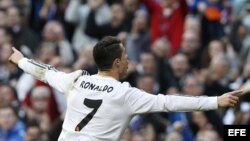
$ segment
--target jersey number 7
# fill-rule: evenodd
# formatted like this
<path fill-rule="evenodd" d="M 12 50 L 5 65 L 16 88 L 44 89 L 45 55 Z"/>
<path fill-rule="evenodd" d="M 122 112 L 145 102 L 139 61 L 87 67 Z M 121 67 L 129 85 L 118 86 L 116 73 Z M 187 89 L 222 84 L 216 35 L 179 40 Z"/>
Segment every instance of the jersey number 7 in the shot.
<path fill-rule="evenodd" d="M 85 98 L 83 104 L 89 108 L 93 108 L 93 109 L 80 123 L 75 127 L 75 131 L 80 131 L 83 127 L 87 125 L 88 123 L 93 117 L 97 111 L 100 106 L 101 106 L 102 102 L 102 100 L 94 100 Z"/>

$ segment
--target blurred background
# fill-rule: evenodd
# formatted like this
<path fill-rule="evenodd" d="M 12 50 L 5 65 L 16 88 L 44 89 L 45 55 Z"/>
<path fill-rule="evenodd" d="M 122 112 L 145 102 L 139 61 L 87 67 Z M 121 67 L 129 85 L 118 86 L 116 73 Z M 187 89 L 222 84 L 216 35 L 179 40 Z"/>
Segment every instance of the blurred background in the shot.
<path fill-rule="evenodd" d="M 66 107 L 66 101 L 61 93 L 31 76 L 24 73 L 16 66 L 8 62 L 8 58 L 11 53 L 11 47 L 14 46 L 29 58 L 33 58 L 41 62 L 55 66 L 58 70 L 69 72 L 80 69 L 84 69 L 94 75 L 97 71 L 92 54 L 92 49 L 96 42 L 107 35 L 117 36 L 124 43 L 129 59 L 129 76 L 122 81 L 128 81 L 131 85 L 153 94 L 161 93 L 166 95 L 177 94 L 192 96 L 206 95 L 211 96 L 218 96 L 226 92 L 240 88 L 244 85 L 250 84 L 250 0 L 244 0 L 0 0 L 0 141 L 56 141 L 60 133 Z M 123 135 L 121 141 L 223 141 L 223 125 L 239 124 L 250 124 L 250 94 L 242 97 L 236 108 L 227 108 L 205 112 L 191 112 L 185 113 L 181 112 L 157 113 L 138 115 L 133 118 Z"/>

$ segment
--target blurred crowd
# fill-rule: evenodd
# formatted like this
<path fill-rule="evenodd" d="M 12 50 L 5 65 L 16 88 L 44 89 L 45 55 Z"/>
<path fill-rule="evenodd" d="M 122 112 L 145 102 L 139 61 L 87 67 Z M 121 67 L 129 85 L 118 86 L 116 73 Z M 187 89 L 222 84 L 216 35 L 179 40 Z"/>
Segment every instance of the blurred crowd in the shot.
<path fill-rule="evenodd" d="M 131 85 L 153 94 L 161 93 L 166 95 L 177 94 L 188 96 L 218 96 L 224 93 L 241 88 L 250 84 L 250 0 L 245 0 L 0 0 L 0 141 L 56 141 L 60 133 L 66 107 L 66 100 L 62 94 L 48 85 L 25 73 L 12 63 L 8 62 L 8 58 L 12 51 L 10 47 L 14 46 L 22 52 L 25 56 L 56 67 L 60 71 L 69 72 L 80 69 L 86 70 L 91 74 L 95 74 L 97 70 L 92 54 L 93 47 L 98 40 L 108 35 L 116 36 L 124 43 L 129 59 L 129 75 L 121 81 L 128 81 Z M 223 141 L 223 125 L 240 124 L 250 124 L 250 93 L 240 97 L 240 103 L 234 108 L 228 108 L 204 112 L 187 112 L 153 113 L 134 116 L 122 136 L 121 141 Z"/>

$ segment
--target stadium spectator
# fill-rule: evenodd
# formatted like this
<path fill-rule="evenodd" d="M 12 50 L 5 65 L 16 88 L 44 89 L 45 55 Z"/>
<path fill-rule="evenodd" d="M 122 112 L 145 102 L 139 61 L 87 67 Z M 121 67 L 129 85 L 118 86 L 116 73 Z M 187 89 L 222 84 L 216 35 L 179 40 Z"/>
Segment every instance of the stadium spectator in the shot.
<path fill-rule="evenodd" d="M 6 26 L 6 12 L 4 10 L 0 10 L 0 17 L 2 20 L 0 22 L 0 26 L 1 28 Z"/>
<path fill-rule="evenodd" d="M 7 24 L 6 24 L 10 30 L 12 34 L 13 38 L 13 44 L 25 54 L 25 55 L 30 56 L 34 53 L 38 46 L 39 40 L 38 42 L 38 37 L 30 28 L 23 25 L 22 20 L 22 14 L 19 8 L 14 6 L 10 6 L 6 11 L 6 13 L 7 19 L 6 17 Z"/>
<path fill-rule="evenodd" d="M 39 126 L 41 127 L 42 131 L 48 131 L 49 127 L 51 123 L 51 120 L 47 112 L 45 111 L 48 111 L 48 100 L 51 94 L 49 88 L 42 86 L 38 87 L 36 87 L 32 90 L 31 95 L 31 99 L 32 107 L 26 109 L 28 119 L 35 119 L 39 121 Z"/>
<path fill-rule="evenodd" d="M 97 25 L 103 25 L 109 22 L 110 20 L 111 11 L 108 5 L 105 0 L 87 0 L 87 3 L 82 3 L 81 0 L 71 0 L 68 6 L 65 14 L 65 18 L 67 22 L 78 24 L 74 32 L 73 38 L 72 41 L 73 46 L 78 53 L 79 53 L 83 44 L 85 45 L 88 44 L 95 43 L 98 41 L 94 38 L 90 37 L 89 36 L 85 34 L 85 32 L 87 21 L 88 15 L 90 14 L 91 10 L 92 9 L 96 9 L 95 22 L 96 20 Z"/>
<path fill-rule="evenodd" d="M 25 131 L 25 124 L 21 121 L 19 120 L 17 115 L 15 111 L 11 106 L 5 105 L 0 107 L 0 139 L 3 140 L 10 141 L 8 140 L 15 141 L 24 141 Z"/>
<path fill-rule="evenodd" d="M 15 87 L 18 79 L 21 75 L 22 73 L 23 72 L 11 63 L 8 61 L 8 57 L 11 53 L 11 44 L 8 42 L 6 42 L 1 45 L 0 46 L 0 77 L 0 82 L 4 83 L 8 83 L 9 82 L 11 86 Z"/>
<path fill-rule="evenodd" d="M 200 39 L 199 35 L 195 33 L 196 32 L 190 30 L 186 30 L 182 35 L 180 50 L 180 52 L 186 55 L 188 59 L 189 64 L 191 65 L 190 67 L 194 69 L 199 68 L 200 68 L 200 64 L 201 48 Z"/>
<path fill-rule="evenodd" d="M 85 33 L 90 36 L 96 38 L 100 40 L 101 39 L 105 36 L 109 35 L 116 36 L 120 36 L 118 35 L 124 32 L 128 32 L 129 29 L 127 23 L 124 22 L 126 14 L 125 15 L 125 10 L 121 4 L 116 3 L 111 6 L 111 19 L 109 23 L 101 25 L 98 25 L 96 19 L 95 9 L 92 8 L 91 11 L 88 16 L 85 31 Z"/>
<path fill-rule="evenodd" d="M 60 56 L 63 64 L 64 66 L 68 66 L 73 63 L 74 58 L 73 51 L 73 50 L 69 42 L 65 37 L 64 31 L 62 26 L 59 22 L 53 21 L 49 21 L 51 22 L 47 22 L 44 27 L 42 37 L 42 42 L 50 42 L 55 44 L 55 49 L 57 52 L 58 56 Z"/>
<path fill-rule="evenodd" d="M 164 37 L 169 40 L 171 47 L 171 54 L 175 54 L 179 47 L 180 47 L 182 32 L 183 34 L 185 17 L 187 15 L 188 9 L 187 5 L 186 0 L 164 0 L 160 2 L 159 2 L 152 0 L 141 0 L 141 1 L 147 8 L 149 12 L 151 18 L 150 23 L 151 38 L 151 42 L 154 42 L 157 38 L 162 37 Z"/>
<path fill-rule="evenodd" d="M 11 42 L 12 41 L 12 37 L 9 31 L 6 27 L 0 27 L 0 45 L 1 45 L 7 42 Z"/>
<path fill-rule="evenodd" d="M 126 48 L 126 50 L 128 54 L 129 59 L 134 62 L 137 63 L 139 62 L 139 55 L 137 55 L 143 53 L 141 52 L 149 51 L 150 46 L 149 39 L 149 34 L 147 28 L 147 22 L 148 16 L 146 12 L 142 10 L 139 10 L 135 12 L 135 15 L 132 22 L 132 27 L 127 37 L 125 42 Z"/>
<path fill-rule="evenodd" d="M 38 121 L 34 119 L 29 121 L 28 121 L 26 129 L 25 140 L 26 141 L 27 141 L 41 140 L 41 138 L 40 138 L 42 134 L 42 130 L 39 124 L 39 121 Z"/>
<path fill-rule="evenodd" d="M 74 70 L 83 69 L 87 70 L 90 74 L 94 74 L 98 71 L 96 66 L 94 62 L 93 53 L 93 46 L 90 45 L 86 47 L 83 47 L 78 57 L 78 58 L 74 64 L 73 63 L 73 68 Z"/>

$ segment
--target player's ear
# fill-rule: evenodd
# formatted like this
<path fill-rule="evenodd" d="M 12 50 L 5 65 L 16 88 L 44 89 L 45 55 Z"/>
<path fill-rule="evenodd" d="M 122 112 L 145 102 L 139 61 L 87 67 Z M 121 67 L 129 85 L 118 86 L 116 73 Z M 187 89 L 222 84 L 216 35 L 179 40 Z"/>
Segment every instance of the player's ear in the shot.
<path fill-rule="evenodd" d="M 117 57 L 114 61 L 114 62 L 113 66 L 114 65 L 117 67 L 119 67 L 121 62 L 122 61 L 118 58 Z"/>

